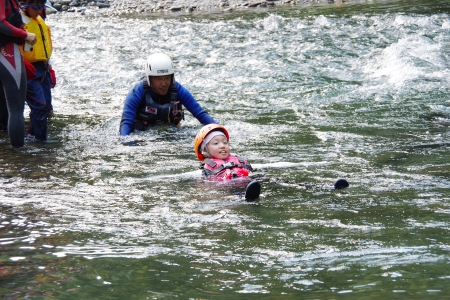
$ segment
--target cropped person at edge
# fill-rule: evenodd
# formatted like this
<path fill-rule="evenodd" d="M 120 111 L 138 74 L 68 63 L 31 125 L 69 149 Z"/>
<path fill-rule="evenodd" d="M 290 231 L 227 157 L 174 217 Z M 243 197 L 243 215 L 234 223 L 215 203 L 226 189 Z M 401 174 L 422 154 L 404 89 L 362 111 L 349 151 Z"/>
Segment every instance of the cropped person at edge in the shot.
<path fill-rule="evenodd" d="M 19 49 L 19 45 L 26 43 L 32 44 L 36 43 L 36 36 L 32 33 L 28 33 L 24 30 L 21 15 L 19 11 L 19 3 L 15 0 L 0 0 L 0 129 L 7 129 L 12 147 L 22 147 L 24 144 L 24 118 L 23 113 L 27 86 L 26 83 L 26 74 L 22 56 Z"/>
<path fill-rule="evenodd" d="M 183 106 L 196 118 L 204 125 L 217 123 L 198 103 L 188 90 L 175 80 L 174 75 L 174 70 L 171 58 L 165 54 L 159 53 L 149 55 L 145 68 L 146 78 L 136 83 L 133 88 L 129 92 L 125 100 L 119 131 L 122 136 L 129 135 L 132 131 L 137 130 L 141 131 L 150 129 L 153 125 L 164 123 L 173 124 L 177 126 L 184 118 Z"/>
<path fill-rule="evenodd" d="M 48 119 L 49 113 L 53 110 L 51 88 L 55 87 L 56 81 L 55 73 L 50 63 L 50 59 L 52 52 L 52 47 L 51 30 L 42 17 L 45 7 L 46 0 L 24 0 L 22 6 L 22 17 L 26 31 L 36 34 L 37 41 L 32 50 L 28 51 L 21 49 L 24 59 L 25 66 L 27 71 L 27 90 L 26 99 L 27 103 L 30 108 L 30 123 L 28 129 L 28 134 L 34 137 L 38 141 L 45 141 L 48 137 Z"/>

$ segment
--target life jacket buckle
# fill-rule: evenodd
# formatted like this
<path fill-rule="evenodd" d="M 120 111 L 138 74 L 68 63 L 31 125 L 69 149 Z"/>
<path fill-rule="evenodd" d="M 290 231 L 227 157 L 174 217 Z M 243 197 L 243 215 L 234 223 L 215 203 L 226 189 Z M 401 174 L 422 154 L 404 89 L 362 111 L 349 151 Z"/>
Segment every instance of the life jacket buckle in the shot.
<path fill-rule="evenodd" d="M 231 168 L 235 166 L 236 165 L 232 162 L 228 162 L 224 164 L 223 163 L 223 168 Z"/>
<path fill-rule="evenodd" d="M 182 110 L 178 109 L 180 101 L 172 101 L 172 113 L 174 116 L 178 116 L 177 115 L 182 113 Z"/>

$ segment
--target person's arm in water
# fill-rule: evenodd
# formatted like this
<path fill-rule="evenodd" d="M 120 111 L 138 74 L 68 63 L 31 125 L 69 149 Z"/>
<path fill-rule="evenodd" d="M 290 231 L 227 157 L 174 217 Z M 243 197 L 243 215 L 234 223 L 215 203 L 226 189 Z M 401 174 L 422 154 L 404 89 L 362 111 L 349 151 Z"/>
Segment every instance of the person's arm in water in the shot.
<path fill-rule="evenodd" d="M 144 95 L 144 91 L 142 81 L 140 81 L 134 85 L 134 86 L 129 92 L 126 97 L 125 101 L 119 130 L 121 136 L 125 136 L 130 134 L 134 129 L 134 121 L 136 117 L 138 108 L 142 98 Z"/>
<path fill-rule="evenodd" d="M 180 100 L 183 105 L 201 124 L 205 125 L 214 123 L 217 124 L 219 123 L 212 118 L 199 104 L 188 90 L 176 81 L 177 86 L 177 90 L 178 96 Z"/>

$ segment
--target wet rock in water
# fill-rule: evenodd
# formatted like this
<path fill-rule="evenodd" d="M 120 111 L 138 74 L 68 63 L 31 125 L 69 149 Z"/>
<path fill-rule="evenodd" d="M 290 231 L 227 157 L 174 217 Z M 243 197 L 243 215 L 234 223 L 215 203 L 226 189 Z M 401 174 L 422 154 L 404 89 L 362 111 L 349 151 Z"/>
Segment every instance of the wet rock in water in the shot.
<path fill-rule="evenodd" d="M 99 8 L 109 8 L 110 6 L 110 4 L 108 3 L 98 2 L 97 5 Z"/>

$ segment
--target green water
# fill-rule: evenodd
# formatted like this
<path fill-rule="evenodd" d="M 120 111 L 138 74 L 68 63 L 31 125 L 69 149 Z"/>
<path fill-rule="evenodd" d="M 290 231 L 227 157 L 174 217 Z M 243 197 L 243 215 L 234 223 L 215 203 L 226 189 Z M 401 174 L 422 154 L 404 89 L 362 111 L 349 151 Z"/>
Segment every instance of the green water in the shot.
<path fill-rule="evenodd" d="M 5 299 L 381 299 L 446 299 L 450 298 L 449 239 L 449 80 L 449 1 L 374 1 L 249 10 L 223 14 L 189 14 L 110 18 L 87 15 L 61 14 L 49 16 L 55 47 L 53 62 L 59 83 L 53 91 L 55 111 L 49 126 L 51 142 L 42 144 L 29 142 L 21 149 L 11 149 L 6 132 L 0 132 L 0 295 Z M 207 111 L 230 131 L 232 151 L 247 158 L 256 169 L 252 176 L 262 183 L 262 195 L 257 203 L 245 203 L 240 186 L 218 186 L 202 181 L 193 149 L 193 139 L 201 126 L 188 112 L 181 127 L 161 127 L 119 138 L 118 129 L 123 102 L 128 91 L 143 74 L 144 58 L 153 51 L 164 51 L 174 58 L 177 80 L 189 89 Z M 351 183 L 349 189 L 333 190 L 333 182 L 344 177 Z"/>

